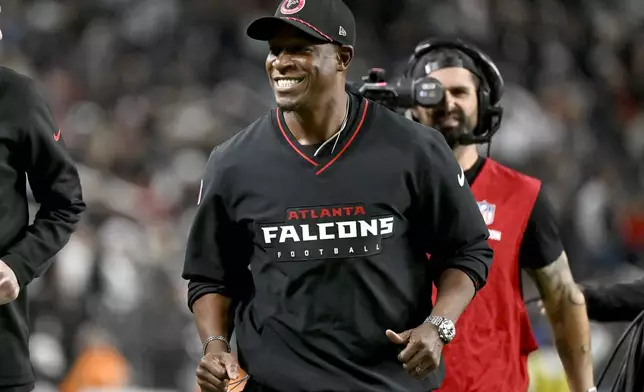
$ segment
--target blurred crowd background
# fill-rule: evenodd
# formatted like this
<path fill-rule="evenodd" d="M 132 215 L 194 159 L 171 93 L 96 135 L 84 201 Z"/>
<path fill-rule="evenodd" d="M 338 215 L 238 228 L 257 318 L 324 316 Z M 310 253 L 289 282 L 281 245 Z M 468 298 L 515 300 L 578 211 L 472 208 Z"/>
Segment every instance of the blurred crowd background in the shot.
<path fill-rule="evenodd" d="M 2 0 L 0 63 L 35 78 L 45 92 L 71 153 L 79 164 L 88 210 L 77 232 L 46 275 L 34 282 L 31 288 L 33 331 L 31 346 L 40 390 L 87 391 L 89 386 L 123 386 L 159 390 L 195 391 L 194 372 L 201 348 L 186 302 L 186 283 L 180 278 L 185 241 L 195 210 L 201 175 L 211 148 L 245 127 L 274 105 L 264 69 L 267 45 L 245 38 L 245 28 L 257 15 L 274 13 L 276 0 Z M 460 37 L 479 45 L 495 60 L 506 80 L 504 124 L 492 143 L 492 157 L 543 180 L 555 207 L 576 279 L 632 279 L 643 272 L 638 266 L 644 241 L 644 2 L 639 0 L 346 0 L 357 18 L 356 56 L 349 76 L 356 81 L 373 67 L 385 67 L 390 78 L 400 73 L 416 43 L 430 36 Z M 561 391 L 562 374 L 553 353 L 547 324 L 531 306 L 535 332 L 542 346 L 532 363 L 534 390 Z M 593 325 L 594 350 L 599 370 L 624 325 Z M 537 294 L 528 286 L 526 298 Z"/>

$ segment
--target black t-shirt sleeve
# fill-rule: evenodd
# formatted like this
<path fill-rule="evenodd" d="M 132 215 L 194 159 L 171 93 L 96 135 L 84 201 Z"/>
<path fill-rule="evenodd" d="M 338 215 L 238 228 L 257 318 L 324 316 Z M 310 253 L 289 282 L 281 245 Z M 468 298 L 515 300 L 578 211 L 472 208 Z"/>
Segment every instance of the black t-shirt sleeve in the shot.
<path fill-rule="evenodd" d="M 196 300 L 206 294 L 217 293 L 233 299 L 238 297 L 241 290 L 246 287 L 243 283 L 248 280 L 248 263 L 244 245 L 238 228 L 231 218 L 226 203 L 225 187 L 220 162 L 221 156 L 215 148 L 209 159 L 202 182 L 199 197 L 199 205 L 189 234 L 182 277 L 189 281 L 188 288 L 188 305 L 190 309 Z"/>
<path fill-rule="evenodd" d="M 53 256 L 65 246 L 74 230 L 85 208 L 79 175 L 74 162 L 64 144 L 62 134 L 57 125 L 48 104 L 31 79 L 24 79 L 12 93 L 13 102 L 4 110 L 16 111 L 12 115 L 20 132 L 19 153 L 20 169 L 25 171 L 36 202 L 40 205 L 33 222 L 26 230 L 21 238 L 8 249 L 0 257 L 14 271 L 21 288 L 46 271 L 50 264 Z"/>
<path fill-rule="evenodd" d="M 437 131 L 430 131 L 434 141 L 428 145 L 427 157 L 429 162 L 426 166 L 425 175 L 425 184 L 422 213 L 426 234 L 426 251 L 431 255 L 430 262 L 437 267 L 439 272 L 449 268 L 461 269 L 471 277 L 477 290 L 485 285 L 493 254 L 487 242 L 489 232 L 462 170 L 444 139 Z"/>
<path fill-rule="evenodd" d="M 534 270 L 543 268 L 555 261 L 562 253 L 564 249 L 559 234 L 558 225 L 554 213 L 552 205 L 547 196 L 542 186 L 535 201 L 535 202 L 528 221 L 520 248 L 519 261 L 521 267 Z"/>
<path fill-rule="evenodd" d="M 584 285 L 583 291 L 586 298 L 587 311 L 589 319 L 596 321 L 607 322 L 632 321 L 644 310 L 644 277 L 627 283 L 609 284 L 594 284 Z"/>

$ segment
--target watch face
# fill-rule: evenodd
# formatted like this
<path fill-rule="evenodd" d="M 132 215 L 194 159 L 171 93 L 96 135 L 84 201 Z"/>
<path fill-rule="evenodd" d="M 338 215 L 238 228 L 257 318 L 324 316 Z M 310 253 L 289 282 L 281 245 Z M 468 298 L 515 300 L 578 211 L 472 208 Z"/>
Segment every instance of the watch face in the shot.
<path fill-rule="evenodd" d="M 439 335 L 444 341 L 448 342 L 452 340 L 455 336 L 456 330 L 455 332 L 455 327 L 452 321 L 448 320 L 444 320 L 438 328 Z"/>

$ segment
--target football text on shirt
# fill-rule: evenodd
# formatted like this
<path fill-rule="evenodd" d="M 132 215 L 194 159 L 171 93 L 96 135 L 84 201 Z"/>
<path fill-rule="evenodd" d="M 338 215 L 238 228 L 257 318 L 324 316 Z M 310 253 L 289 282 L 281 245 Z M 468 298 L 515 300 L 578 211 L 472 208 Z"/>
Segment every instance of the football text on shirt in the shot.
<path fill-rule="evenodd" d="M 382 240 L 394 234 L 394 216 L 370 216 L 364 205 L 360 204 L 324 207 L 291 208 L 286 211 L 285 223 L 261 225 L 259 235 L 262 245 L 272 252 L 274 260 L 281 261 L 289 261 L 308 260 L 326 258 L 340 258 L 368 256 L 380 253 L 382 249 Z"/>

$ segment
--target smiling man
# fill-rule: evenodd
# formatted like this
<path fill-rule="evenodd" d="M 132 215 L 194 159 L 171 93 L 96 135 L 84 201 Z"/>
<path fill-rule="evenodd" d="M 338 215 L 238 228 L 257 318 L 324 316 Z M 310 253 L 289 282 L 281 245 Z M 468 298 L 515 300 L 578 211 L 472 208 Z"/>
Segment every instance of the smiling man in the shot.
<path fill-rule="evenodd" d="M 487 244 L 488 232 L 463 173 L 441 134 L 408 120 L 380 106 L 345 91 L 347 70 L 354 54 L 355 23 L 352 13 L 341 0 L 284 0 L 273 17 L 259 18 L 248 27 L 249 37 L 269 42 L 266 70 L 278 106 L 212 152 L 205 174 L 199 206 L 189 237 L 183 275 L 189 282 L 188 298 L 203 344 L 203 356 L 196 373 L 202 391 L 221 391 L 237 386 L 238 364 L 232 356 L 228 342 L 234 317 L 240 366 L 250 375 L 244 391 L 429 391 L 439 387 L 444 371 L 440 363 L 442 349 L 455 335 L 454 323 L 475 294 L 485 283 L 493 252 Z M 432 282 L 437 281 L 438 300 L 432 308 Z"/>

